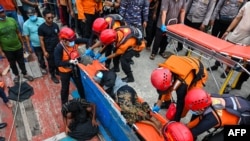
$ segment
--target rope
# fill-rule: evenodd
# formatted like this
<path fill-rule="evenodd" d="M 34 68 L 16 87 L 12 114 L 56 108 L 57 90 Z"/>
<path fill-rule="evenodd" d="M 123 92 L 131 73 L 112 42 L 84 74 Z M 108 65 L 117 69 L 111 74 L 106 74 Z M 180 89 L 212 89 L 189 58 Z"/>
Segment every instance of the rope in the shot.
<path fill-rule="evenodd" d="M 17 112 L 19 105 L 19 100 L 21 88 L 22 83 L 21 79 L 22 81 L 22 75 L 20 75 L 19 82 L 18 97 L 16 103 L 16 107 L 13 121 L 11 127 L 10 133 L 7 141 L 10 141 L 10 139 L 12 135 L 14 126 L 17 113 Z"/>

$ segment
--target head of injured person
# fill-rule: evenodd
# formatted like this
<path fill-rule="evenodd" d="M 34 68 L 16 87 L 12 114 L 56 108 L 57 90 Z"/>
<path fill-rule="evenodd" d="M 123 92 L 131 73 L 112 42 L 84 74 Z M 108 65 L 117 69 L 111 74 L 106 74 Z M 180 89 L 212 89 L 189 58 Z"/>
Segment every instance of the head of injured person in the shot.
<path fill-rule="evenodd" d="M 96 81 L 94 82 L 96 82 L 102 86 L 104 90 L 106 90 L 114 86 L 115 84 L 116 77 L 116 73 L 112 71 L 104 70 L 100 70 L 98 71 L 97 71 L 93 79 Z"/>

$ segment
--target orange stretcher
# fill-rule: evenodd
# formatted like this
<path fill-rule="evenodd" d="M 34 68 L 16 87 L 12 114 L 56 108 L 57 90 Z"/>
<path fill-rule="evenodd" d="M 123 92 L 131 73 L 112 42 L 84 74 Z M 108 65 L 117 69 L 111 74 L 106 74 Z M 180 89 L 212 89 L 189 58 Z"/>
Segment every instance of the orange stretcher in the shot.
<path fill-rule="evenodd" d="M 108 98 L 112 105 L 119 111 L 121 110 L 120 108 L 105 91 L 92 79 L 95 75 L 98 70 L 106 70 L 106 68 L 97 60 L 93 60 L 92 64 L 88 64 L 87 66 L 80 64 L 78 65 L 82 71 L 83 70 L 87 75 L 88 73 L 88 76 L 99 89 L 105 97 L 110 97 Z M 133 125 L 133 126 L 139 138 L 143 138 L 143 140 L 151 140 L 164 141 L 164 137 L 163 136 L 158 134 L 158 133 L 153 126 L 140 122 L 138 122 Z M 168 121 L 159 114 L 157 113 L 151 112 L 151 116 L 155 117 L 162 125 L 163 127 Z M 140 101 L 143 101 L 143 99 L 139 98 Z M 114 122 L 113 124 L 115 124 Z M 117 124 L 119 124 L 118 122 Z"/>
<path fill-rule="evenodd" d="M 171 25 L 167 26 L 168 32 L 167 30 L 167 35 L 171 38 L 178 41 L 191 48 L 198 51 L 202 54 L 204 54 L 219 61 L 220 62 L 229 66 L 234 70 L 234 68 L 239 67 L 240 67 L 250 75 L 250 73 L 245 69 L 243 65 L 231 59 L 233 58 L 231 57 L 236 58 L 242 60 L 245 62 L 249 63 L 250 61 L 250 47 L 248 47 L 237 45 L 213 36 L 211 35 L 196 29 L 190 27 L 183 24 L 174 24 L 176 25 Z M 232 76 L 233 71 L 229 73 L 224 83 L 219 91 L 220 95 L 224 92 L 225 88 Z M 217 83 L 215 77 L 212 75 L 217 85 Z"/>

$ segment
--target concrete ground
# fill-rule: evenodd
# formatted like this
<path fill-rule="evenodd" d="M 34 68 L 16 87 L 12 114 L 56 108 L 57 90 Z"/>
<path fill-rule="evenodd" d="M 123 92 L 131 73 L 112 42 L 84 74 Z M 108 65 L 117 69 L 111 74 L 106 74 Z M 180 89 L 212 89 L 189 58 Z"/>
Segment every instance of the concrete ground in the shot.
<path fill-rule="evenodd" d="M 150 60 L 149 57 L 151 53 L 151 51 L 145 49 L 140 53 L 140 57 L 138 58 L 133 57 L 134 63 L 134 65 L 132 65 L 133 75 L 134 73 L 135 82 L 131 83 L 128 84 L 133 87 L 134 87 L 140 97 L 141 97 L 146 101 L 153 107 L 153 105 L 157 100 L 158 95 L 155 89 L 152 85 L 150 79 L 151 73 L 154 69 L 158 67 L 158 63 L 164 62 L 166 60 L 159 55 L 155 56 L 155 60 Z M 211 73 L 209 73 L 209 78 L 204 89 L 212 93 L 217 93 L 219 90 L 216 86 L 214 81 L 211 75 Z M 248 81 L 244 83 L 241 90 L 232 90 L 228 93 L 238 94 L 243 96 L 245 97 L 250 94 L 249 93 L 247 86 L 249 86 L 250 82 L 250 80 L 248 80 Z M 220 78 L 221 73 L 223 72 L 223 68 L 220 68 L 216 71 L 212 72 L 214 75 L 217 82 L 219 86 L 222 85 L 222 84 L 225 79 Z M 205 67 L 209 66 L 214 64 L 215 59 L 208 60 L 202 59 L 202 61 Z M 174 45 L 169 45 L 166 50 L 169 51 L 174 52 L 174 49 L 175 45 L 173 44 Z M 190 114 L 188 114 L 188 116 L 182 119 L 183 124 L 188 122 L 190 118 Z M 121 66 L 120 69 L 121 71 L 117 74 L 122 78 L 126 76 L 125 75 L 121 69 Z M 166 110 L 164 109 L 163 109 L 159 112 L 165 117 Z M 177 54 L 181 55 L 184 55 L 186 52 L 185 48 L 182 51 Z M 201 138 L 207 133 L 205 133 L 201 135 L 200 136 L 197 140 L 201 140 Z M 233 76 L 233 78 L 235 77 L 237 73 Z M 194 56 L 198 56 L 196 55 L 193 53 Z M 232 81 L 229 82 L 232 83 Z"/>

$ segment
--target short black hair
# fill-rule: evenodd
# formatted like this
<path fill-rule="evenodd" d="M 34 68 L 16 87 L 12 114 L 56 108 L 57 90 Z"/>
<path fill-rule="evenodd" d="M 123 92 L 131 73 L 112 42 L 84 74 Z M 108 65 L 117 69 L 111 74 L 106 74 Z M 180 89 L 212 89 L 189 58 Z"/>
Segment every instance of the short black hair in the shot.
<path fill-rule="evenodd" d="M 43 12 L 43 14 L 44 18 L 47 14 L 53 14 L 54 16 L 54 12 L 46 8 L 45 9 Z"/>

